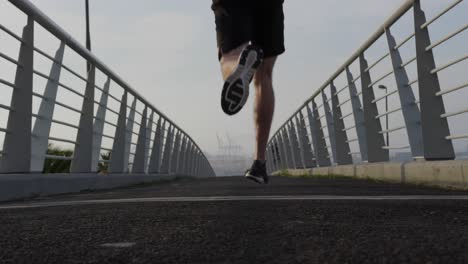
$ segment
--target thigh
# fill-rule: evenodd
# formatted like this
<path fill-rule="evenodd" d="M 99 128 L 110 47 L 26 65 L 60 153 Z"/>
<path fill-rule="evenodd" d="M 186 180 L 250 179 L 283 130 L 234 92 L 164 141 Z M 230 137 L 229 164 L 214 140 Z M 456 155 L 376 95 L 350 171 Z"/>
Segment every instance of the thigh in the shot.
<path fill-rule="evenodd" d="M 251 41 L 253 30 L 253 6 L 248 2 L 253 0 L 213 0 L 212 9 L 215 15 L 216 30 L 217 36 L 217 42 L 220 53 L 220 59 L 222 54 L 228 53 L 245 43 Z"/>
<path fill-rule="evenodd" d="M 265 58 L 281 55 L 285 51 L 284 42 L 284 25 L 283 0 L 258 0 L 254 16 L 254 30 L 252 42 L 261 47 L 264 51 Z"/>

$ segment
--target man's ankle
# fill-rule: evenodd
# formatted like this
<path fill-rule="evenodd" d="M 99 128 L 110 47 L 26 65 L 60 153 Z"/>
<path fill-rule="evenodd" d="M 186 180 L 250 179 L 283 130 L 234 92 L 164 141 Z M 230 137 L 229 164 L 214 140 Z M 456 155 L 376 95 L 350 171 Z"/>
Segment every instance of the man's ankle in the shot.
<path fill-rule="evenodd" d="M 266 164 L 266 160 L 261 160 L 257 159 L 253 161 L 261 165 L 265 165 Z"/>

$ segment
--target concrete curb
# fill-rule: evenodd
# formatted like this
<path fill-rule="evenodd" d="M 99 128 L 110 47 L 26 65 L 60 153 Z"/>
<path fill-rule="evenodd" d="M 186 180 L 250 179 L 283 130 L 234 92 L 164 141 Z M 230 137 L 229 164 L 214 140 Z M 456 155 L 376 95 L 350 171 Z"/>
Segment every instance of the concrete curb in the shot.
<path fill-rule="evenodd" d="M 306 175 L 336 175 L 360 178 L 367 178 L 385 181 L 386 182 L 414 184 L 464 190 L 468 190 L 468 160 L 455 160 L 453 161 L 422 161 L 400 162 L 395 162 L 349 165 L 308 169 L 288 170 L 286 171 L 293 176 Z"/>
<path fill-rule="evenodd" d="M 10 174 L 8 175 L 0 175 L 0 201 L 5 201 L 40 196 L 68 193 L 74 193 L 86 190 L 93 190 L 110 189 L 118 187 L 123 187 L 140 183 L 147 183 L 168 180 L 172 180 L 178 177 L 185 177 L 187 176 L 174 174 L 168 175 L 124 174 L 112 174 L 108 175 L 92 174 Z"/>

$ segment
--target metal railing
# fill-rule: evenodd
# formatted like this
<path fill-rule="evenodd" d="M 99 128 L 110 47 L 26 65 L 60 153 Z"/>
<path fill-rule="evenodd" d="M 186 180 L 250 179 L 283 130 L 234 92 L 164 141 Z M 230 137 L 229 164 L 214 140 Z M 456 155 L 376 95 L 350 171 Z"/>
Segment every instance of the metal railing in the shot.
<path fill-rule="evenodd" d="M 214 176 L 214 172 L 203 152 L 190 136 L 149 102 L 134 89 L 29 1 L 25 0 L 8 0 L 11 4 L 22 12 L 28 19 L 21 36 L 0 23 L 0 33 L 17 42 L 19 49 L 19 56 L 17 60 L 0 49 L 0 59 L 15 66 L 14 81 L 0 75 L 0 91 L 4 94 L 9 94 L 4 89 L 11 89 L 11 101 L 10 105 L 0 104 L 0 111 L 4 111 L 8 117 L 7 127 L 0 127 L 0 133 L 4 134 L 3 148 L 0 152 L 0 173 L 19 173 L 42 172 L 46 159 L 71 161 L 70 173 L 88 173 L 97 172 L 99 164 L 104 164 L 109 173 L 118 173 L 179 174 L 195 176 Z M 48 32 L 58 41 L 59 45 L 55 55 L 51 55 L 36 45 L 35 38 L 39 31 L 38 26 Z M 89 71 L 83 75 L 75 68 L 65 65 L 64 55 L 67 51 L 76 55 L 86 64 L 90 65 Z M 52 155 L 48 153 L 49 143 L 68 144 L 73 150 L 73 156 Z M 46 60 L 52 65 L 48 74 L 43 73 L 36 64 L 36 60 Z M 40 80 L 45 81 L 45 88 L 42 93 L 38 88 Z M 96 81 L 98 75 L 104 82 L 101 88 Z M 33 108 L 34 102 L 38 102 L 37 112 Z M 56 136 L 51 133 L 54 129 L 59 131 Z M 66 83 L 73 78 L 74 85 Z"/>
<path fill-rule="evenodd" d="M 456 12 L 463 0 L 457 0 L 449 3 L 428 20 L 419 0 L 406 0 L 348 60 L 341 66 L 332 75 L 273 135 L 269 141 L 267 149 L 268 167 L 270 172 L 286 169 L 294 169 L 353 164 L 363 162 L 390 162 L 390 151 L 407 151 L 412 158 L 423 158 L 427 160 L 449 160 L 457 158 L 452 140 L 468 138 L 466 133 L 452 134 L 451 130 L 468 129 L 462 120 L 451 124 L 448 119 L 468 112 L 465 101 L 451 103 L 447 95 L 460 91 L 468 86 L 466 76 L 455 71 L 447 78 L 453 86 L 442 89 L 440 79 L 442 72 L 455 67 L 468 58 L 468 54 L 460 55 L 460 49 L 453 60 L 436 62 L 435 52 L 444 44 L 452 42 L 468 28 L 466 13 L 460 15 L 465 25 L 452 28 L 454 23 L 460 25 L 460 20 L 452 19 L 435 42 L 431 42 L 429 29 L 441 19 L 450 20 L 450 14 Z M 392 32 L 400 23 L 407 26 L 397 32 L 409 29 L 407 20 L 414 24 L 409 32 L 397 41 Z M 383 136 L 401 133 L 395 137 L 400 144 L 390 144 Z M 373 63 L 368 63 L 366 58 L 377 48 L 378 52 Z M 383 120 L 393 118 L 390 127 L 383 127 Z M 394 77 L 394 89 L 387 89 L 387 83 L 391 82 Z M 389 108 L 383 108 L 384 99 L 393 105 Z M 385 88 L 385 93 L 377 96 L 380 92 L 376 87 Z M 385 52 L 380 48 L 379 43 L 386 45 Z M 446 107 L 459 109 L 453 111 L 446 111 Z M 466 43 L 461 42 L 459 47 L 465 47 Z M 414 49 L 410 44 L 414 40 Z"/>

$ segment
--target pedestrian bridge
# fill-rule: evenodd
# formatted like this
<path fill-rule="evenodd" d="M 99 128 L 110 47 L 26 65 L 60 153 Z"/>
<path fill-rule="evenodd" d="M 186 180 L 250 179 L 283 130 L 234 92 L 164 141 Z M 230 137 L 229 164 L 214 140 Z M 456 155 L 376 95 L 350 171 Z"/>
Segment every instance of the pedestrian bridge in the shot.
<path fill-rule="evenodd" d="M 468 26 L 465 16 L 455 16 L 464 0 L 452 1 L 429 17 L 423 12 L 424 0 L 405 0 L 377 29 L 320 87 L 310 87 L 312 95 L 272 136 L 268 144 L 268 170 L 271 174 L 287 170 L 294 174 L 342 174 L 352 176 L 383 178 L 404 182 L 420 182 L 466 188 L 465 163 L 456 145 L 467 143 L 466 111 L 466 62 L 467 56 L 465 31 Z M 190 135 L 120 77 L 28 0 L 9 0 L 10 4 L 20 11 L 24 19 L 24 27 L 21 31 L 9 24 L 0 24 L 2 40 L 16 43 L 17 50 L 0 50 L 0 60 L 9 67 L 0 75 L 0 87 L 3 99 L 0 105 L 0 165 L 3 199 L 16 198 L 29 194 L 79 191 L 83 189 L 113 187 L 136 182 L 179 176 L 214 177 L 215 173 L 204 153 Z M 43 46 L 36 41 L 43 33 L 56 39 L 56 46 Z M 64 56 L 73 56 L 82 62 L 81 66 L 65 64 Z M 432 29 L 442 22 L 443 30 L 433 30 L 438 34 L 431 34 Z M 452 59 L 439 61 L 439 57 Z"/>
<path fill-rule="evenodd" d="M 133 88 L 28 0 L 7 0 L 23 18 L 22 26 L 0 19 L 0 235 L 0 263 L 192 263 L 467 263 L 468 179 L 466 162 L 468 95 L 467 65 L 468 51 L 466 31 L 468 27 L 466 0 L 443 1 L 444 7 L 424 13 L 425 0 L 405 0 L 349 58 L 319 87 L 310 87 L 311 95 L 272 135 L 267 150 L 268 172 L 284 177 L 274 177 L 269 185 L 258 185 L 237 177 L 216 177 L 207 157 L 189 134 Z M 56 42 L 40 41 L 45 34 Z M 71 56 L 81 64 L 71 63 L 66 59 Z M 445 188 L 432 188 L 418 184 L 433 185 Z"/>

